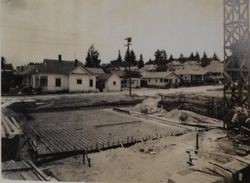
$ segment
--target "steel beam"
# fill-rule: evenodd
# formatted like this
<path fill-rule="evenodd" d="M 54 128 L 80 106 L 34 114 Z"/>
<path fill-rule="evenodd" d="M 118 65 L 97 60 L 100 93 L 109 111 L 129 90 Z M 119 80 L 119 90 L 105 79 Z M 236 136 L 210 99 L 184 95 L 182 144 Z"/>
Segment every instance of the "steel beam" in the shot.
<path fill-rule="evenodd" d="M 229 121 L 231 117 L 232 109 L 236 106 L 245 106 L 249 108 L 250 100 L 249 94 L 250 90 L 249 85 L 250 78 L 249 74 L 250 50 L 249 27 L 249 0 L 224 0 L 224 62 L 225 60 L 224 69 L 224 74 L 225 78 L 224 87 L 224 95 L 225 121 Z"/>

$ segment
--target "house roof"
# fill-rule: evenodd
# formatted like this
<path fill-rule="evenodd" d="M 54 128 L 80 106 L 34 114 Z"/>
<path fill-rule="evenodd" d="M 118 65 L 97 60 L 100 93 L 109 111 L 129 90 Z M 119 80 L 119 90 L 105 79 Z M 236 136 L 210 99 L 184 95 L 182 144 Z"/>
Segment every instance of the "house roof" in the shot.
<path fill-rule="evenodd" d="M 79 61 L 69 61 L 63 60 L 61 61 L 53 59 L 44 59 L 44 60 L 43 64 L 37 64 L 29 65 L 22 71 L 15 73 L 18 75 L 24 75 L 36 73 L 50 74 L 54 74 L 67 75 L 77 67 L 80 66 L 84 69 L 90 74 L 94 74 L 96 75 L 100 74 L 104 74 L 104 72 L 102 68 L 88 68 L 84 67 L 83 63 Z"/>
<path fill-rule="evenodd" d="M 213 73 L 223 73 L 224 71 L 224 66 L 223 62 L 215 61 L 211 61 L 211 63 L 206 67 L 205 68 L 208 72 Z"/>
<path fill-rule="evenodd" d="M 98 79 L 103 80 L 107 80 L 114 74 L 100 74 L 97 78 Z"/>
<path fill-rule="evenodd" d="M 142 72 L 147 71 L 145 72 L 150 71 L 155 71 L 157 66 L 154 64 L 151 64 L 147 65 L 143 65 L 145 66 L 140 69 L 138 69 Z"/>
<path fill-rule="evenodd" d="M 143 78 L 166 78 L 170 76 L 171 75 L 176 75 L 174 76 L 179 77 L 176 73 L 172 72 L 144 72 L 143 74 Z"/>
<path fill-rule="evenodd" d="M 112 74 L 115 74 L 119 76 L 120 77 L 124 77 L 125 75 L 125 71 L 111 71 Z"/>
<path fill-rule="evenodd" d="M 22 71 L 21 67 L 16 69 L 16 72 L 15 70 L 14 74 L 19 75 L 26 75 L 31 74 L 35 72 L 35 66 L 37 65 L 33 64 L 35 65 L 28 65 L 24 67 L 25 66 L 22 66 L 23 70 Z"/>
<path fill-rule="evenodd" d="M 4 64 L 2 68 L 0 69 L 7 71 L 12 71 L 13 69 L 13 68 L 12 64 Z"/>
<path fill-rule="evenodd" d="M 120 78 L 117 74 L 113 73 L 109 74 L 103 73 L 105 74 L 101 74 L 97 76 L 97 79 L 104 80 L 108 80 L 111 76 L 115 75 Z"/>
<path fill-rule="evenodd" d="M 207 71 L 203 70 L 197 70 L 183 69 L 179 69 L 175 71 L 176 74 L 181 75 L 204 75 L 208 72 Z"/>
<path fill-rule="evenodd" d="M 99 75 L 100 74 L 105 74 L 104 70 L 101 68 L 95 68 L 85 67 L 85 69 L 87 69 L 90 73 Z"/>
<path fill-rule="evenodd" d="M 77 65 L 76 66 L 75 61 L 70 61 L 62 60 L 62 61 L 50 59 L 44 59 L 43 65 L 37 65 L 36 67 L 36 71 L 40 73 L 53 74 L 59 74 L 66 75 L 68 74 L 78 66 L 80 66 L 84 67 L 83 63 L 79 61 L 77 61 Z"/>

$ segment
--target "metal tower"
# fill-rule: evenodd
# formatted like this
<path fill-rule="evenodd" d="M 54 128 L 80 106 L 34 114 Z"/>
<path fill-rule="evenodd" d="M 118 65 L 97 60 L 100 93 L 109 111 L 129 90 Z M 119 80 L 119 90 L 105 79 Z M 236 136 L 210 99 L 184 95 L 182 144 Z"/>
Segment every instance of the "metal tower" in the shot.
<path fill-rule="evenodd" d="M 236 106 L 249 106 L 250 102 L 250 90 L 249 86 L 250 80 L 250 69 L 249 65 L 250 61 L 250 50 L 249 27 L 249 0 L 224 0 L 224 58 L 225 62 L 224 67 L 225 82 L 224 87 L 225 116 L 231 118 L 230 111 Z M 229 120 L 228 118 L 224 120 Z"/>

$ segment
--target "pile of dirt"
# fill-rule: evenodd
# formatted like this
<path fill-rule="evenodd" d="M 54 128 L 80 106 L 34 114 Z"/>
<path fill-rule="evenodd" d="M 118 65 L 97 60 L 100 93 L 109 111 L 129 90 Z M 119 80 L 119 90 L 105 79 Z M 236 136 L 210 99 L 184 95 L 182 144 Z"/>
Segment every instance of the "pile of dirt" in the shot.
<path fill-rule="evenodd" d="M 185 110 L 176 110 L 176 109 L 169 112 L 161 113 L 161 116 L 165 118 L 170 119 L 183 123 L 188 123 L 197 124 L 195 123 L 210 125 L 218 125 L 223 123 L 221 122 L 223 121 L 212 118 L 198 114 L 197 113 Z"/>
<path fill-rule="evenodd" d="M 182 110 L 177 110 L 175 109 L 169 112 L 167 112 L 162 116 L 165 118 L 171 119 L 182 122 L 193 122 L 191 123 L 195 122 L 198 122 L 198 120 L 197 120 L 191 116 L 186 113 L 186 111 Z"/>
<path fill-rule="evenodd" d="M 160 98 L 159 97 L 155 98 L 152 97 L 150 98 L 145 99 L 142 103 L 136 105 L 135 108 L 136 111 L 147 114 L 152 114 L 160 112 L 163 109 L 158 108 L 158 104 L 160 100 Z"/>

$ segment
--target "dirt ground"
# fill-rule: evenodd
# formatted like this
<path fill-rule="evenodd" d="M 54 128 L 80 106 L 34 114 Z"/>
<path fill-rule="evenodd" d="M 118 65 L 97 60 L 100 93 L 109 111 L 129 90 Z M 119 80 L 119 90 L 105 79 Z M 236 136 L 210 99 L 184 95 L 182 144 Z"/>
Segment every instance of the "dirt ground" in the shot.
<path fill-rule="evenodd" d="M 107 150 L 97 153 L 89 154 L 91 161 L 91 167 L 82 164 L 82 156 L 76 156 L 51 162 L 40 166 L 41 169 L 47 169 L 47 172 L 52 173 L 59 181 L 76 181 L 99 182 L 150 182 L 165 182 L 175 173 L 189 167 L 187 163 L 188 159 L 188 155 L 186 151 L 190 151 L 192 155 L 195 159 L 193 164 L 201 164 L 210 160 L 217 161 L 224 163 L 228 162 L 228 158 L 220 158 L 213 156 L 201 154 L 195 155 L 193 151 L 195 148 L 195 142 L 196 132 L 193 131 L 180 136 L 169 136 L 158 140 L 143 142 L 127 148 L 120 148 Z M 99 110 L 98 114 L 92 111 L 86 111 L 84 112 L 80 111 L 64 111 L 60 113 L 44 113 L 32 114 L 32 118 L 41 117 L 41 121 L 30 121 L 34 126 L 41 127 L 47 122 L 52 126 L 60 125 L 60 122 L 65 121 L 69 125 L 77 121 L 86 120 L 90 123 L 94 121 L 105 122 L 110 123 L 121 120 L 130 121 L 131 118 L 118 116 L 113 113 L 108 114 L 106 110 L 103 115 Z M 70 105 L 79 101 L 85 101 L 89 102 L 107 100 L 128 100 L 128 91 L 124 91 L 120 93 L 108 93 L 72 94 L 52 95 L 17 97 L 2 97 L 2 106 L 6 106 L 14 102 L 26 100 L 40 100 L 38 101 L 49 100 L 47 101 L 58 99 L 57 105 L 60 106 L 62 102 Z M 208 152 L 224 153 L 231 154 L 235 154 L 231 142 L 225 136 L 225 132 L 218 130 L 211 130 L 200 134 L 199 146 L 201 151 Z M 221 86 L 204 86 L 200 87 L 194 87 L 171 89 L 167 90 L 161 89 L 133 89 L 133 94 L 137 96 L 155 96 L 159 94 L 181 93 L 214 96 L 222 95 Z M 157 106 L 155 100 L 149 100 L 146 107 L 155 112 Z M 51 124 L 51 118 L 57 117 L 58 119 Z M 141 110 L 144 106 L 138 105 L 136 110 Z M 224 137 L 217 141 L 216 136 Z M 159 114 L 161 111 L 157 111 Z"/>
<path fill-rule="evenodd" d="M 171 136 L 158 140 L 141 143 L 125 149 L 121 148 L 109 150 L 89 155 L 91 159 L 91 167 L 82 164 L 82 156 L 77 156 L 68 158 L 47 164 L 46 167 L 51 167 L 50 170 L 56 178 L 62 181 L 77 181 L 100 182 L 142 182 L 146 183 L 157 182 L 166 182 L 170 176 L 176 172 L 189 167 L 187 163 L 188 157 L 187 150 L 192 151 L 195 147 L 195 133 L 192 132 L 178 137 Z M 230 151 L 232 144 L 225 138 L 220 139 L 215 143 L 211 137 L 216 135 L 223 136 L 224 132 L 217 130 L 212 130 L 202 135 L 199 143 L 201 151 L 208 151 L 210 152 L 234 154 L 234 152 Z M 210 156 L 196 155 L 193 152 L 193 156 L 198 159 L 194 161 L 194 164 L 211 160 L 220 160 L 220 163 L 226 163 L 228 159 L 218 158 Z"/>
<path fill-rule="evenodd" d="M 22 96 L 3 96 L 1 97 L 1 101 L 2 107 L 6 106 L 13 102 L 21 101 L 26 100 L 41 100 L 62 99 L 66 99 L 75 98 L 79 99 L 83 98 L 89 98 L 89 97 L 93 98 L 98 97 L 105 98 L 109 99 L 114 98 L 118 99 L 119 98 L 123 99 L 123 97 L 125 98 L 127 97 L 129 93 L 128 89 L 124 89 L 124 91 L 120 92 L 98 93 L 82 93 L 60 94 L 48 94 L 44 95 Z M 132 89 L 132 93 L 133 95 L 142 96 L 155 96 L 158 94 L 177 94 L 181 93 L 190 94 L 194 94 L 212 96 L 222 96 L 223 94 L 223 86 L 219 85 L 214 85 L 216 86 L 206 86 L 188 87 L 174 88 L 168 89 L 164 89 L 146 88 Z"/>
<path fill-rule="evenodd" d="M 215 97 L 223 96 L 223 86 L 221 85 L 216 85 L 214 86 L 204 86 L 188 87 L 172 88 L 168 89 L 164 89 L 146 88 L 148 89 L 143 88 L 137 89 L 133 89 L 132 92 L 134 95 L 143 96 L 155 96 L 159 94 L 167 95 L 170 94 L 193 94 L 205 96 L 217 96 Z"/>

